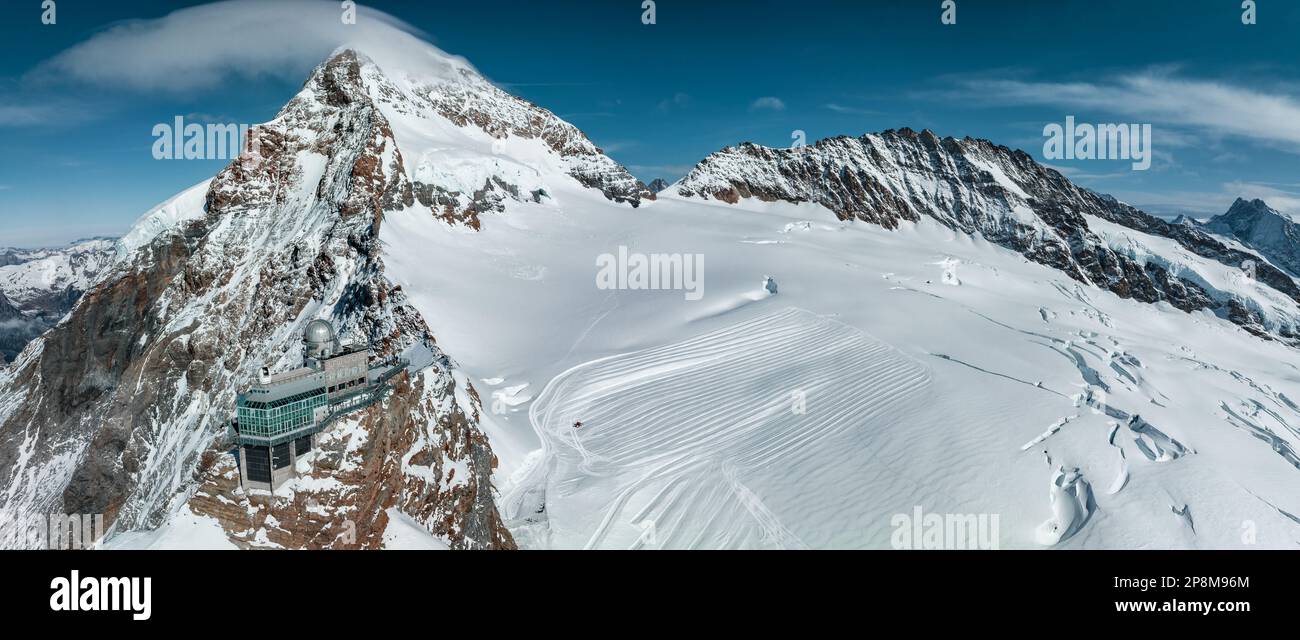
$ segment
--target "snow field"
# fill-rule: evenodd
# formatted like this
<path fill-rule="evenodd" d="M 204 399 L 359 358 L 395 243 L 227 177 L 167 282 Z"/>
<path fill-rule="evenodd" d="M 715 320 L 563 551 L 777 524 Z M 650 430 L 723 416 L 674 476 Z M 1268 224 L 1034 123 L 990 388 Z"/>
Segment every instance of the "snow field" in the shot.
<path fill-rule="evenodd" d="M 902 422 L 930 379 L 920 364 L 849 326 L 797 309 L 787 309 L 685 341 L 585 364 L 556 377 L 533 405 L 530 414 L 549 452 L 535 481 L 546 483 L 546 508 L 551 524 L 553 546 L 620 549 L 644 544 L 661 548 L 702 548 L 803 547 L 802 536 L 815 535 L 835 509 L 794 480 L 818 475 L 844 476 L 871 457 L 871 440 L 879 427 Z"/>

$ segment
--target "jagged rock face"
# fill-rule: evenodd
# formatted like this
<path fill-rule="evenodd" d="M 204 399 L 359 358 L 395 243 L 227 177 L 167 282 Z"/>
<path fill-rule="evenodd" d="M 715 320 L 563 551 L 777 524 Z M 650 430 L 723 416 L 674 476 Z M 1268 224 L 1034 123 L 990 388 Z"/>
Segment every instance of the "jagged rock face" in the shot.
<path fill-rule="evenodd" d="M 481 230 L 480 213 L 495 212 L 504 212 L 507 198 L 520 202 L 527 201 L 539 203 L 545 195 L 545 190 L 535 189 L 529 192 L 526 198 L 521 192 L 519 186 L 509 183 L 497 176 L 488 177 L 483 186 L 467 195 L 438 185 L 419 182 L 413 182 L 414 195 L 419 204 L 432 210 L 435 216 L 450 224 L 461 223 L 476 230 Z"/>
<path fill-rule="evenodd" d="M 22 254 L 23 253 L 21 249 L 11 248 L 0 249 L 0 267 L 23 263 L 25 260 Z"/>
<path fill-rule="evenodd" d="M 1300 226 L 1289 217 L 1269 207 L 1264 201 L 1257 199 L 1249 201 L 1238 198 L 1226 213 L 1213 218 L 1204 225 L 1205 230 L 1239 241 L 1245 245 L 1260 252 L 1263 256 L 1293 277 L 1300 276 Z"/>
<path fill-rule="evenodd" d="M 1255 313 L 1230 296 L 1215 294 L 1161 265 L 1113 250 L 1089 227 L 1087 215 L 1150 234 L 1170 238 L 1197 255 L 1238 267 L 1252 255 L 1233 249 L 1196 228 L 1168 223 L 1106 196 L 1077 187 L 1058 172 L 1038 164 L 1029 155 L 984 140 L 942 138 L 929 131 L 904 129 L 862 136 L 829 138 L 803 148 L 775 149 L 747 143 L 725 149 L 701 161 L 676 187 L 677 194 L 736 203 L 747 197 L 766 201 L 811 202 L 823 205 L 842 219 L 858 219 L 894 229 L 902 222 L 931 218 L 953 229 L 982 236 L 1042 264 L 1064 271 L 1078 281 L 1099 285 L 1121 296 L 1147 302 L 1166 302 L 1185 311 L 1210 309 L 1248 328 L 1260 325 Z M 1258 280 L 1300 302 L 1300 290 L 1287 275 L 1268 265 L 1259 266 Z M 1275 333 L 1289 338 L 1294 325 L 1274 327 Z"/>
<path fill-rule="evenodd" d="M 12 305 L 2 291 L 0 291 L 0 321 L 8 320 L 16 318 L 22 317 L 22 312 Z"/>
<path fill-rule="evenodd" d="M 0 294 L 12 308 L 22 312 L 20 317 L 5 318 L 5 313 L 0 305 L 0 360 L 12 361 L 28 342 L 55 324 L 72 308 L 83 293 L 113 261 L 114 242 L 106 239 L 93 239 L 76 242 L 66 247 L 34 250 L 8 249 L 0 251 Z"/>
<path fill-rule="evenodd" d="M 31 338 L 39 334 L 39 327 L 32 327 L 32 322 L 18 309 L 11 304 L 1 291 L 0 294 L 0 366 L 13 360 Z"/>
<path fill-rule="evenodd" d="M 662 178 L 655 178 L 647 187 L 649 191 L 656 194 L 668 188 L 669 184 Z"/>
<path fill-rule="evenodd" d="M 490 492 L 491 453 L 477 426 L 478 409 L 468 382 L 453 375 L 451 361 L 439 351 L 422 318 L 383 274 L 377 238 L 384 211 L 414 201 L 389 125 L 360 80 L 361 60 L 347 51 L 324 63 L 275 120 L 249 130 L 246 151 L 209 183 L 204 211 L 129 254 L 83 298 L 66 320 L 27 350 L 0 381 L 0 507 L 15 515 L 52 512 L 101 513 L 115 530 L 157 526 L 193 490 L 194 472 L 206 451 L 219 450 L 237 391 L 264 364 L 276 369 L 298 364 L 301 328 L 314 317 L 329 317 L 343 334 L 367 340 L 375 355 L 391 355 L 415 345 L 433 355 L 423 385 L 400 385 L 384 405 L 394 411 L 379 431 L 448 430 L 442 416 L 464 416 L 455 427 L 461 444 L 443 449 L 441 464 L 459 466 L 473 481 L 467 490 L 434 492 L 428 504 L 409 502 L 413 517 L 437 515 L 438 531 L 458 531 L 479 546 L 511 546 L 508 536 L 488 535 L 498 520 Z M 363 525 L 383 531 L 372 509 Z M 426 403 L 443 403 L 436 413 Z"/>

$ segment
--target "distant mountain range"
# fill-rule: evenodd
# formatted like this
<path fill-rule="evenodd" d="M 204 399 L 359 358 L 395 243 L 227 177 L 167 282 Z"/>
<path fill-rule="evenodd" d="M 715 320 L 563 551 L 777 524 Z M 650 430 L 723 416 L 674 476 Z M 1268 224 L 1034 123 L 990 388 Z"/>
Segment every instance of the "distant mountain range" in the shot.
<path fill-rule="evenodd" d="M 0 361 L 12 362 L 29 341 L 59 321 L 113 260 L 115 241 L 106 237 L 75 241 L 66 247 L 34 249 L 0 248 Z"/>

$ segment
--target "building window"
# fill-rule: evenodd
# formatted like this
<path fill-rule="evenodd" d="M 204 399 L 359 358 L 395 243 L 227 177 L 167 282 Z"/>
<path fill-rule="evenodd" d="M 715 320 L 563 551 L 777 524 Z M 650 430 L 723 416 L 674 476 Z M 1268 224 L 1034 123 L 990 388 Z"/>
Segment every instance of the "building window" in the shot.
<path fill-rule="evenodd" d="M 272 462 L 274 469 L 281 469 L 289 465 L 291 459 L 288 441 L 273 446 L 272 458 Z"/>
<path fill-rule="evenodd" d="M 271 482 L 271 476 L 267 447 L 251 445 L 246 445 L 244 449 L 246 466 L 245 471 L 246 480 L 261 482 Z"/>
<path fill-rule="evenodd" d="M 312 440 L 310 435 L 299 438 L 295 441 L 295 445 L 296 455 L 300 456 L 312 450 Z"/>

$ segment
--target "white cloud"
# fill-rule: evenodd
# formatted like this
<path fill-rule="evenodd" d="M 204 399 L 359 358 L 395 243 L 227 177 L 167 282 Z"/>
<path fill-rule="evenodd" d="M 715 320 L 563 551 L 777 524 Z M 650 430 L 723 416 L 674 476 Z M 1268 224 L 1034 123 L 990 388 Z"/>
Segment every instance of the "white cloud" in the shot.
<path fill-rule="evenodd" d="M 1086 119 L 1105 114 L 1153 124 L 1157 141 L 1169 146 L 1187 146 L 1194 142 L 1175 130 L 1180 128 L 1218 136 L 1232 136 L 1256 141 L 1300 154 L 1300 101 L 1294 96 L 1251 89 L 1215 81 L 1181 78 L 1164 69 L 1119 76 L 1098 82 L 1034 82 L 1015 79 L 957 78 L 958 89 L 939 93 L 945 98 L 992 105 L 1051 105 L 1071 110 L 1071 115 Z"/>
<path fill-rule="evenodd" d="M 84 109 L 64 103 L 53 103 L 47 99 L 38 103 L 26 104 L 15 103 L 5 104 L 0 104 L 0 127 L 21 127 L 74 124 L 84 121 L 89 117 Z"/>
<path fill-rule="evenodd" d="M 671 179 L 684 175 L 695 167 L 692 165 L 667 164 L 669 165 L 631 165 L 626 168 L 638 175 L 651 176 L 651 180 L 655 177 Z"/>
<path fill-rule="evenodd" d="M 786 107 L 785 103 L 780 98 L 769 96 L 765 96 L 755 100 L 750 106 L 751 111 L 767 110 L 776 111 L 783 111 Z"/>
<path fill-rule="evenodd" d="M 1081 180 L 1106 180 L 1132 177 L 1133 173 L 1130 169 L 1117 172 L 1103 173 L 1086 172 L 1077 167 L 1048 164 L 1044 163 L 1043 166 L 1055 170 L 1068 178 L 1072 181 L 1077 183 Z"/>
<path fill-rule="evenodd" d="M 382 53 L 396 50 L 425 36 L 416 29 L 382 12 L 358 4 L 355 24 L 343 24 L 340 3 L 326 0 L 232 0 L 178 10 L 159 19 L 127 21 L 112 27 L 56 55 L 27 74 L 33 80 L 73 80 L 104 87 L 146 91 L 187 91 L 213 87 L 231 78 L 246 78 L 268 75 L 298 80 L 340 46 L 355 46 L 382 64 Z"/>
<path fill-rule="evenodd" d="M 670 98 L 661 101 L 658 106 L 659 111 L 668 111 L 676 107 L 685 107 L 689 106 L 692 100 L 691 96 L 685 93 L 677 92 Z"/>
<path fill-rule="evenodd" d="M 610 141 L 597 145 L 607 154 L 614 153 L 638 146 L 638 142 L 629 140 L 621 140 L 617 141 Z"/>
<path fill-rule="evenodd" d="M 881 115 L 881 112 L 869 109 L 847 106 L 836 103 L 828 103 L 823 106 L 827 109 L 836 113 L 858 115 Z"/>
<path fill-rule="evenodd" d="M 48 111 L 37 106 L 27 105 L 0 105 L 0 126 L 25 126 L 45 123 L 48 118 Z"/>

